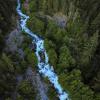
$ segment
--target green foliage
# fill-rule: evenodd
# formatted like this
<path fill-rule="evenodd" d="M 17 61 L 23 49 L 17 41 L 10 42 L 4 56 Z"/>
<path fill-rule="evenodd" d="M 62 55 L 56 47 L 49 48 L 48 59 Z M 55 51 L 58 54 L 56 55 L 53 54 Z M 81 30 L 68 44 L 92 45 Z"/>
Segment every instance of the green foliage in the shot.
<path fill-rule="evenodd" d="M 45 38 L 44 45 L 47 51 L 51 49 L 52 48 L 54 48 L 55 50 L 56 47 L 53 41 L 46 39 Z"/>
<path fill-rule="evenodd" d="M 46 31 L 46 35 L 45 35 L 47 38 L 54 39 L 53 35 L 57 33 L 57 29 L 58 29 L 57 25 L 52 21 L 49 21 L 48 24 Z"/>
<path fill-rule="evenodd" d="M 27 99 L 32 100 L 32 98 L 36 98 L 33 96 L 35 96 L 35 92 L 31 84 L 27 81 L 22 81 L 18 88 L 18 90 L 20 94 L 21 95 L 25 98 L 29 98 Z M 19 96 L 19 98 L 20 98 L 20 97 Z"/>
<path fill-rule="evenodd" d="M 30 29 L 37 34 L 42 34 L 42 33 L 44 29 L 44 23 L 40 20 L 34 16 L 34 12 L 30 17 L 30 18 L 27 24 Z M 43 34 L 44 34 L 44 33 L 43 32 Z"/>
<path fill-rule="evenodd" d="M 4 100 L 13 100 L 9 97 Z"/>
<path fill-rule="evenodd" d="M 29 9 L 31 13 L 33 13 L 43 9 L 43 5 L 41 4 L 43 4 L 43 0 L 38 0 L 40 1 L 36 0 L 32 0 L 34 1 L 29 1 Z M 45 0 L 44 1 L 45 3 Z M 45 4 L 45 6 L 46 6 L 46 5 Z"/>
<path fill-rule="evenodd" d="M 17 100 L 24 100 L 24 97 L 20 95 L 18 95 L 17 98 Z"/>
<path fill-rule="evenodd" d="M 68 48 L 66 47 L 68 46 L 62 46 L 60 49 L 60 54 L 59 52 L 60 56 L 59 54 L 59 60 L 58 64 L 59 68 L 60 70 L 60 68 L 64 70 L 65 69 L 71 68 L 71 67 L 75 66 L 75 59 L 72 57 L 70 52 Z"/>
<path fill-rule="evenodd" d="M 100 98 L 100 93 L 96 93 L 95 100 L 99 100 Z"/>
<path fill-rule="evenodd" d="M 14 68 L 13 63 L 10 58 L 11 57 L 9 57 L 4 53 L 3 53 L 0 61 L 0 65 L 1 69 L 5 70 L 6 72 L 8 70 L 10 72 L 14 72 Z"/>
<path fill-rule="evenodd" d="M 50 63 L 51 65 L 56 66 L 57 60 L 57 55 L 54 49 L 50 49 L 49 51 L 48 49 L 48 54 Z"/>
<path fill-rule="evenodd" d="M 57 100 L 58 98 L 57 94 L 54 88 L 52 87 L 50 87 L 48 91 L 48 96 L 50 100 Z"/>
<path fill-rule="evenodd" d="M 37 10 L 37 6 L 36 8 L 37 4 L 36 6 L 36 0 L 32 1 L 31 0 L 29 4 L 30 10 L 30 12 L 36 12 Z"/>
<path fill-rule="evenodd" d="M 98 39 L 99 35 L 97 31 L 96 33 L 92 34 L 94 35 L 89 38 L 91 39 L 88 39 L 84 46 L 82 54 L 80 59 L 81 63 L 81 65 L 88 65 L 90 61 L 93 56 L 95 51 L 96 51 L 96 47 L 98 46 Z"/>
<path fill-rule="evenodd" d="M 45 1 L 42 1 L 42 4 L 44 13 L 47 13 L 48 9 L 48 4 L 47 6 L 48 1 L 47 0 L 43 0 Z"/>
<path fill-rule="evenodd" d="M 53 33 L 53 35 L 55 42 L 61 44 L 63 39 L 64 36 L 65 38 L 66 32 L 66 31 L 62 29 L 58 28 L 60 29 L 57 29 L 57 32 Z"/>
<path fill-rule="evenodd" d="M 31 66 L 31 67 L 35 68 L 33 67 L 37 66 L 37 58 L 35 54 L 36 53 L 34 53 L 28 48 L 25 49 L 26 58 L 28 62 Z"/>
<path fill-rule="evenodd" d="M 15 78 L 14 73 L 15 75 L 14 71 L 15 71 L 13 63 L 9 56 L 8 56 L 4 53 L 3 53 L 0 60 L 0 94 L 5 94 L 3 95 L 4 97 L 4 98 L 8 99 L 9 96 L 11 91 L 12 93 L 14 91 L 15 83 Z"/>
<path fill-rule="evenodd" d="M 69 97 L 73 100 L 94 100 L 93 96 L 93 92 L 90 88 L 89 90 L 89 87 L 83 84 L 81 80 L 81 74 L 80 70 L 73 70 L 72 72 L 65 74 L 61 74 L 59 77 L 60 80 L 59 80 L 61 84 L 66 91 L 68 91 L 69 95 Z"/>

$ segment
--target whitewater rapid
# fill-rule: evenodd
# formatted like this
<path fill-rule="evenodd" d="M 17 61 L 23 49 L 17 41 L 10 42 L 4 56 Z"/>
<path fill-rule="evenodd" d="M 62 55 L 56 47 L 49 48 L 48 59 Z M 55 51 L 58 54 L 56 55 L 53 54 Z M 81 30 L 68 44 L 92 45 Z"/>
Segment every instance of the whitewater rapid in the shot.
<path fill-rule="evenodd" d="M 38 61 L 38 65 L 39 73 L 43 74 L 45 76 L 43 77 L 48 77 L 49 81 L 53 84 L 58 94 L 60 100 L 69 100 L 68 95 L 65 91 L 64 92 L 61 86 L 58 81 L 58 77 L 54 72 L 54 70 L 52 66 L 50 66 L 49 62 L 48 64 L 49 59 L 45 49 L 44 46 L 44 40 L 39 37 L 30 30 L 26 25 L 27 21 L 29 18 L 30 17 L 22 13 L 21 9 L 21 5 L 20 0 L 17 0 L 18 5 L 16 9 L 18 14 L 20 17 L 20 25 L 23 31 L 24 31 L 29 35 L 31 36 L 33 40 L 33 41 L 31 42 L 36 44 L 36 52 L 35 53 L 37 57 Z M 40 54 L 38 53 L 42 52 L 43 53 L 45 57 L 45 61 L 42 61 L 41 58 Z"/>

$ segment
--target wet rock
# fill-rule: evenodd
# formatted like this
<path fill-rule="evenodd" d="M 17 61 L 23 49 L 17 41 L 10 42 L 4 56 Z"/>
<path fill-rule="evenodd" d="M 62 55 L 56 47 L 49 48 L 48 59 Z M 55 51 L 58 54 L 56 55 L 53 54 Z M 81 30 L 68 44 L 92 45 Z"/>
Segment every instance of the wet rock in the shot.
<path fill-rule="evenodd" d="M 33 43 L 29 45 L 29 48 L 35 52 L 36 52 L 36 45 L 37 44 Z"/>
<path fill-rule="evenodd" d="M 41 58 L 41 62 L 44 62 L 45 60 L 45 55 L 43 51 L 41 52 L 39 52 L 40 58 Z"/>

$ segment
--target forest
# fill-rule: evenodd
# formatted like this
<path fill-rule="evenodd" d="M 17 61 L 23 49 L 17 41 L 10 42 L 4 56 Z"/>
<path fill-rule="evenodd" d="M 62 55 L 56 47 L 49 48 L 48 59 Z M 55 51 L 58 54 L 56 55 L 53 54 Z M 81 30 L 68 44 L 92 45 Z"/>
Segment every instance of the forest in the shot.
<path fill-rule="evenodd" d="M 68 93 L 71 100 L 100 100 L 100 1 L 98 0 L 21 0 L 22 11 L 26 14 L 30 16 L 30 18 L 27 23 L 27 26 L 35 33 L 40 37 L 44 39 L 45 47 L 49 57 L 49 62 L 53 67 L 59 78 L 59 81 L 64 90 Z M 48 80 L 48 78 L 44 78 L 42 74 L 38 74 L 37 59 L 35 52 L 35 45 L 32 44 L 32 40 L 23 30 L 22 32 L 19 23 L 19 17 L 16 11 L 17 4 L 16 0 L 1 0 L 0 3 L 0 100 L 42 100 L 41 92 L 40 88 L 43 88 L 44 93 L 48 98 L 48 100 L 59 100 L 56 92 L 52 84 Z M 41 55 L 44 60 L 44 57 L 41 53 Z"/>

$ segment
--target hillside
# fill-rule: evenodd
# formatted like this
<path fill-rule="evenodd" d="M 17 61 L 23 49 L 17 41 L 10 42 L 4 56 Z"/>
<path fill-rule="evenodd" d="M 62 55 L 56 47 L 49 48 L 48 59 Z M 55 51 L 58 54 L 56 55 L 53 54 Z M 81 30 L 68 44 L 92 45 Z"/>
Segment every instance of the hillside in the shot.
<path fill-rule="evenodd" d="M 26 14 L 30 16 L 30 18 L 27 23 L 27 27 L 29 27 L 35 34 L 44 39 L 45 47 L 49 57 L 49 63 L 53 66 L 55 71 L 59 78 L 59 81 L 64 90 L 68 92 L 70 100 L 100 100 L 100 42 L 100 1 L 98 0 L 41 0 L 21 0 L 22 11 Z M 47 98 L 46 100 L 58 100 L 58 96 L 52 84 L 48 80 L 48 78 L 44 78 L 43 75 L 39 74 L 37 64 L 37 58 L 35 54 L 35 44 L 32 44 L 32 40 L 23 30 L 22 32 L 19 23 L 20 18 L 17 14 L 16 9 L 17 2 L 13 0 L 9 0 L 9 2 L 6 0 L 2 0 L 0 3 L 0 100 L 44 100 L 43 98 Z M 43 60 L 44 56 L 42 53 L 40 54 Z"/>

